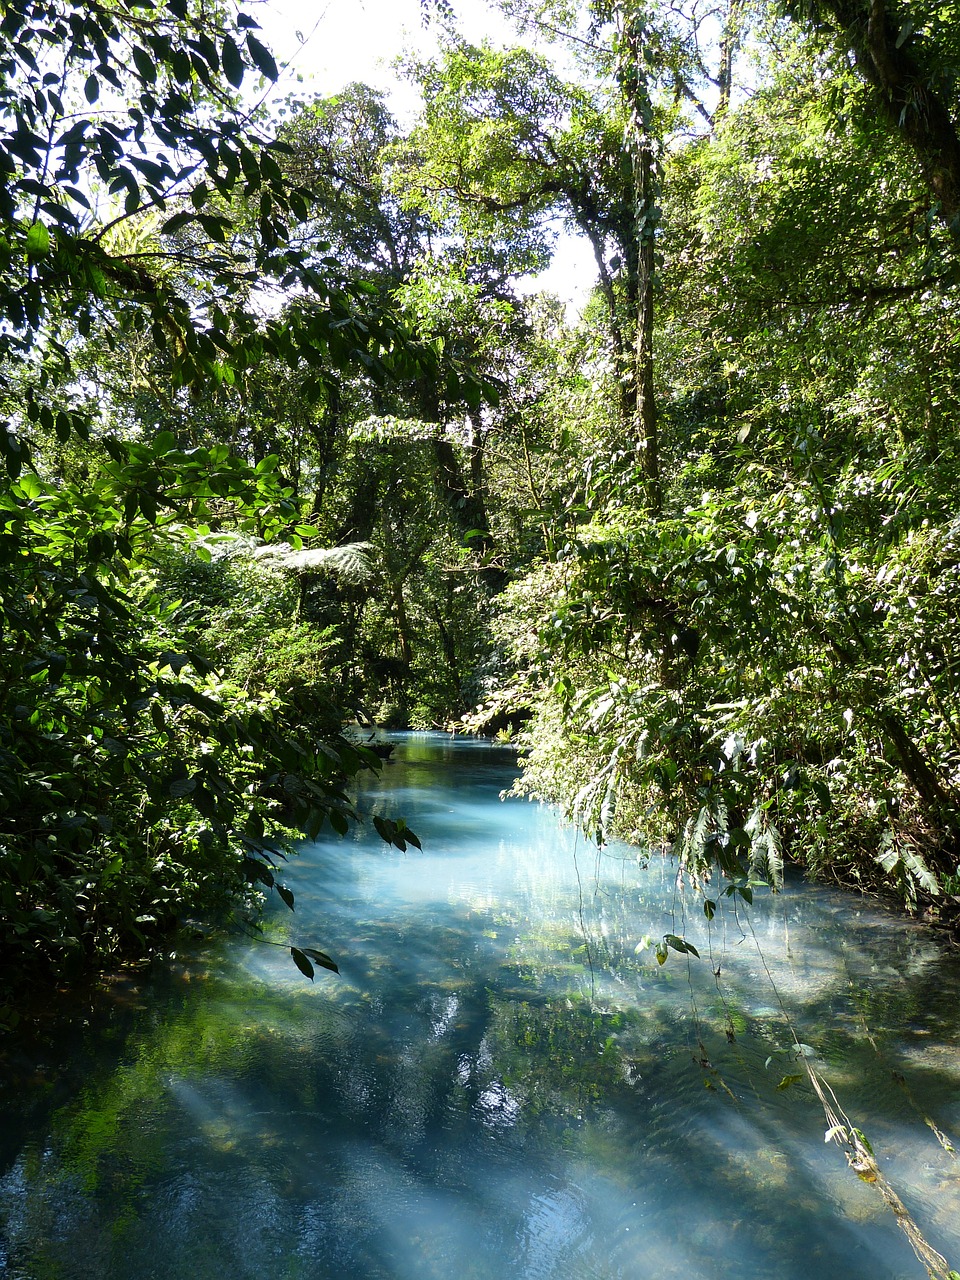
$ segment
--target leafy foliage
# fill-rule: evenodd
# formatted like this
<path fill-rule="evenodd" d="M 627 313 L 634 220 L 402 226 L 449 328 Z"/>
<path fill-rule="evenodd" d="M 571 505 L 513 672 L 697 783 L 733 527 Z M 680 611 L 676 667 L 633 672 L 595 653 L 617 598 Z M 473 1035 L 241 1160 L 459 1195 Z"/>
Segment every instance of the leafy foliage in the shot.
<path fill-rule="evenodd" d="M 170 921 L 252 883 L 293 904 L 280 876 L 285 834 L 350 822 L 347 779 L 373 760 L 338 737 L 343 712 L 405 726 L 451 722 L 510 733 L 526 721 L 524 789 L 560 801 L 587 830 L 670 847 L 705 890 L 704 909 L 782 881 L 787 861 L 950 915 L 957 897 L 960 782 L 955 415 L 960 405 L 950 139 L 956 117 L 952 29 L 876 7 L 873 36 L 838 2 L 793 16 L 732 3 L 708 36 L 694 11 L 515 3 L 514 13 L 556 36 L 569 20 L 578 58 L 466 44 L 447 27 L 436 59 L 406 68 L 425 93 L 423 117 L 405 134 L 377 92 L 357 84 L 326 100 L 286 102 L 279 127 L 239 94 L 277 74 L 250 15 L 215 5 L 15 0 L 0 19 L 0 396 L 7 486 L 0 497 L 2 868 L 4 954 L 38 972 L 147 946 Z M 548 262 L 558 218 L 592 245 L 598 288 L 577 324 L 552 299 L 518 299 L 513 278 Z M 335 963 L 320 950 L 296 945 L 292 960 L 306 976 Z M 418 840 L 401 822 L 377 820 L 383 840 L 401 849 Z M 688 944 L 665 935 L 657 959 Z M 736 83 L 748 46 L 754 69 Z"/>
<path fill-rule="evenodd" d="M 420 370 L 427 367 L 379 307 L 373 310 L 330 269 L 325 279 L 289 239 L 289 221 L 306 216 L 305 193 L 288 182 L 278 161 L 282 148 L 258 129 L 236 93 L 251 72 L 275 79 L 277 69 L 249 15 L 185 2 L 102 5 L 25 0 L 5 7 L 0 29 L 0 167 L 4 175 L 0 213 L 0 388 L 7 416 L 0 442 L 9 482 L 0 496 L 0 593 L 4 657 L 0 696 L 0 896 L 3 906 L 0 952 L 16 973 L 38 977 L 146 949 L 185 912 L 217 907 L 248 886 L 271 888 L 292 908 L 293 898 L 277 876 L 290 833 L 346 828 L 353 815 L 344 782 L 374 759 L 336 736 L 338 714 L 318 671 L 305 701 L 305 638 L 300 635 L 296 673 L 258 664 L 255 680 L 234 625 L 234 653 L 222 651 L 198 618 L 204 592 L 197 589 L 188 609 L 165 588 L 164 573 L 195 536 L 226 528 L 258 542 L 284 537 L 293 556 L 308 532 L 297 496 L 268 453 L 247 459 L 217 439 L 184 448 L 178 419 L 199 396 L 230 397 L 264 358 L 285 367 L 361 365 L 373 378 L 385 376 L 384 351 Z M 263 321 L 250 303 L 253 282 L 300 290 L 284 313 Z M 143 390 L 163 383 L 154 419 L 173 421 L 178 430 L 145 431 Z M 133 388 L 111 373 L 107 395 L 90 395 L 91 380 L 131 360 L 139 367 Z"/>
<path fill-rule="evenodd" d="M 630 451 L 596 447 L 555 507 L 550 559 L 511 587 L 501 627 L 526 673 L 518 683 L 507 668 L 489 707 L 527 704 L 534 716 L 524 737 L 528 752 L 522 789 L 557 800 L 599 838 L 612 831 L 675 851 L 685 871 L 706 885 L 720 873 L 721 891 L 749 897 L 756 882 L 779 885 L 789 856 L 821 875 L 888 890 L 950 916 L 958 852 L 958 788 L 953 624 L 938 604 L 952 593 L 955 454 L 946 424 L 955 412 L 955 248 L 900 135 L 878 123 L 869 88 L 815 38 L 780 25 L 762 31 L 772 58 L 758 70 L 755 86 L 711 118 L 709 135 L 671 137 L 662 175 L 663 219 L 656 233 L 658 291 L 654 343 L 664 486 L 662 513 L 651 519 L 647 470 Z M 589 370 L 595 395 L 612 394 L 600 364 Z"/>
<path fill-rule="evenodd" d="M 315 832 L 325 820 L 344 831 L 351 813 L 342 779 L 367 763 L 362 753 L 336 740 L 322 747 L 293 727 L 300 710 L 264 686 L 255 695 L 217 674 L 201 647 L 190 647 L 182 609 L 162 598 L 134 571 L 177 535 L 163 509 L 179 514 L 187 491 L 197 520 L 233 493 L 238 515 L 263 532 L 289 515 L 289 496 L 270 469 L 248 469 L 222 447 L 184 454 L 161 436 L 152 447 L 113 443 L 95 484 L 52 487 L 26 472 L 3 500 L 2 574 L 6 638 L 2 745 L 3 951 L 6 959 L 39 971 L 140 948 L 184 911 L 215 903 L 248 882 L 274 886 L 285 833 L 292 827 Z"/>

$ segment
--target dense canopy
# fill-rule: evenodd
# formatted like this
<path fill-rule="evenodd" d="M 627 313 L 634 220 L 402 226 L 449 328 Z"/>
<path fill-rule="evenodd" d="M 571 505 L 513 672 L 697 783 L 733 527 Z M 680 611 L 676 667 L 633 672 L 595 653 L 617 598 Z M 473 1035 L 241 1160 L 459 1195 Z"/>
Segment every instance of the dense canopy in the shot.
<path fill-rule="evenodd" d="M 880 0 L 656 6 L 515 0 L 516 47 L 466 43 L 446 6 L 426 6 L 441 35 L 436 57 L 403 65 L 422 97 L 420 118 L 404 130 L 381 93 L 357 83 L 330 97 L 266 106 L 277 68 L 251 12 L 203 0 L 10 0 L 0 21 L 0 451 L 0 954 L 13 971 L 37 980 L 157 949 L 176 923 L 274 889 L 292 906 L 280 869 L 297 834 L 352 822 L 349 777 L 376 764 L 371 727 L 448 726 L 516 737 L 523 750 L 518 790 L 560 803 L 592 835 L 673 850 L 712 914 L 719 893 L 749 898 L 756 882 L 779 883 L 785 861 L 950 922 L 960 901 L 960 516 L 958 251 L 960 247 L 960 14 Z M 597 270 L 582 316 L 520 284 L 549 261 L 560 234 L 585 237 Z M 377 819 L 382 836 L 402 848 L 417 837 L 399 821 Z M 305 944 L 292 957 L 305 973 L 335 961 Z"/>

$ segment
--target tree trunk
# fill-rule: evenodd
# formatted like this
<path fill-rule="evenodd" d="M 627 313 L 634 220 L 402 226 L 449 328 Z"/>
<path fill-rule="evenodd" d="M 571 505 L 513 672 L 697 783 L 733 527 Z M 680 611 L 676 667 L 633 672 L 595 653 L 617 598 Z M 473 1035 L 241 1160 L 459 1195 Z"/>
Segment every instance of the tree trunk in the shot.
<path fill-rule="evenodd" d="M 606 260 L 604 239 L 593 220 L 581 214 L 577 219 L 577 225 L 589 240 L 593 251 L 602 295 L 606 305 L 608 328 L 611 340 L 619 393 L 619 418 L 626 434 L 632 431 L 636 414 L 637 398 L 637 389 L 632 367 L 633 357 L 629 336 L 624 334 L 618 307 L 615 285 Z M 623 258 L 629 258 L 629 252 L 623 250 Z"/>
<path fill-rule="evenodd" d="M 942 814 L 955 809 L 955 800 L 944 788 L 941 781 L 925 756 L 909 735 L 899 717 L 894 712 L 881 708 L 875 714 L 875 720 L 883 733 L 903 773 L 912 784 L 923 801 L 936 813 Z"/>
<path fill-rule="evenodd" d="M 403 565 L 396 547 L 389 518 L 383 512 L 380 523 L 383 545 L 383 557 L 385 573 L 388 579 L 401 661 L 408 670 L 413 660 L 413 645 L 403 588 L 405 581 L 419 556 Z"/>
<path fill-rule="evenodd" d="M 635 355 L 637 396 L 636 415 L 636 435 L 646 487 L 647 504 L 652 512 L 660 512 L 662 505 L 657 408 L 654 389 L 655 249 L 656 190 L 655 165 L 650 138 L 645 138 L 638 159 L 639 304 Z"/>
<path fill-rule="evenodd" d="M 317 456 L 316 478 L 312 506 L 313 515 L 317 515 L 322 511 L 327 486 L 333 467 L 335 451 L 343 432 L 342 395 L 339 381 L 333 376 L 325 379 L 326 401 L 321 421 L 312 432 L 314 446 Z"/>
<path fill-rule="evenodd" d="M 720 51 L 720 62 L 717 79 L 718 103 L 713 118 L 715 124 L 729 109 L 732 91 L 734 56 L 739 42 L 740 32 L 740 23 L 742 0 L 731 0 L 724 25 Z"/>
<path fill-rule="evenodd" d="M 473 451 L 471 451 L 471 484 L 466 481 L 454 444 L 446 437 L 436 436 L 432 442 L 436 467 L 435 471 L 438 488 L 452 516 L 464 537 L 474 533 L 468 544 L 475 550 L 486 552 L 492 549 L 492 541 L 482 487 L 477 489 L 473 463 Z"/>
<path fill-rule="evenodd" d="M 839 30 L 865 80 L 875 89 L 877 100 L 888 124 L 902 136 L 915 153 L 924 181 L 938 201 L 940 216 L 956 239 L 960 239 L 960 139 L 956 123 L 938 90 L 936 69 L 922 64 L 922 44 L 914 41 L 906 20 L 890 13 L 885 0 L 822 0 L 822 8 Z M 805 13 L 795 1 L 792 7 L 801 20 Z"/>
<path fill-rule="evenodd" d="M 631 6 L 625 18 L 620 78 L 628 112 L 628 144 L 632 153 L 634 180 L 635 231 L 637 251 L 637 312 L 632 375 L 636 391 L 634 434 L 645 485 L 647 507 L 654 515 L 662 509 L 657 406 L 654 387 L 655 249 L 656 226 L 659 215 L 656 200 L 658 191 L 657 168 L 652 131 L 652 107 L 644 68 L 643 25 L 638 12 Z"/>

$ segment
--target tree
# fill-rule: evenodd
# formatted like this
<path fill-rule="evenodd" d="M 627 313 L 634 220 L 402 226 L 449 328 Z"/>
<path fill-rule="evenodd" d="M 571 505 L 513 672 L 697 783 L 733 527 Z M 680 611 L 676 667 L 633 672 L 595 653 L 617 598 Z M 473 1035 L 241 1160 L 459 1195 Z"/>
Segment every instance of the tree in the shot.
<path fill-rule="evenodd" d="M 622 149 L 622 122 L 608 113 L 607 103 L 554 74 L 545 58 L 527 49 L 501 51 L 450 41 L 438 62 L 410 68 L 426 98 L 424 121 L 411 136 L 404 182 L 408 200 L 415 200 L 462 240 L 467 253 L 500 259 L 506 271 L 515 274 L 545 266 L 550 246 L 550 220 L 558 214 L 587 237 L 594 251 L 614 354 L 621 366 L 629 361 L 632 333 L 617 296 L 614 277 L 636 260 L 630 169 Z M 624 421 L 631 415 L 630 388 L 623 389 Z"/>
<path fill-rule="evenodd" d="M 556 537 L 558 564 L 535 567 L 508 594 L 517 660 L 528 667 L 526 695 L 534 709 L 525 785 L 564 802 L 589 830 L 670 843 L 690 873 L 747 895 L 754 875 L 776 883 L 788 851 L 819 873 L 870 884 L 951 912 L 958 830 L 957 709 L 953 693 L 953 631 L 939 603 L 952 573 L 954 451 L 947 427 L 957 394 L 953 331 L 955 253 L 949 231 L 928 217 L 929 197 L 900 139 L 877 127 L 870 92 L 816 40 L 780 24 L 769 29 L 771 57 L 751 95 L 731 94 L 704 134 L 670 141 L 659 186 L 664 217 L 655 234 L 658 299 L 654 325 L 664 504 L 653 521 L 644 466 L 596 450 Z M 531 640 L 530 613 L 543 598 L 538 641 Z"/>
<path fill-rule="evenodd" d="M 523 335 L 523 315 L 496 266 L 469 259 L 442 241 L 425 215 L 402 208 L 391 186 L 398 170 L 399 130 L 376 93 L 355 84 L 329 100 L 292 104 L 283 135 L 291 150 L 282 163 L 294 179 L 312 182 L 309 216 L 299 229 L 298 250 L 319 266 L 335 261 L 340 276 L 370 297 L 395 306 L 423 346 L 437 354 L 437 368 L 409 369 L 386 382 L 364 366 L 322 368 L 294 385 L 281 367 L 268 382 L 258 370 L 259 413 L 304 423 L 296 452 L 296 469 L 316 523 L 334 540 L 357 538 L 377 542 L 393 605 L 386 619 L 368 594 L 351 591 L 349 600 L 326 582 L 307 588 L 310 615 L 329 622 L 333 610 L 344 608 L 353 619 L 350 629 L 369 647 L 368 678 L 359 682 L 355 648 L 345 677 L 357 700 L 375 672 L 390 668 L 394 697 L 373 699 L 373 706 L 418 706 L 417 719 L 444 720 L 463 711 L 461 671 L 472 646 L 473 623 L 467 620 L 463 579 L 471 563 L 484 596 L 494 589 L 503 572 L 486 467 L 487 444 L 499 429 L 495 402 Z M 375 616 L 381 619 L 381 640 L 396 637 L 396 650 L 376 656 Z M 411 686 L 399 694 L 395 686 L 400 672 Z M 433 678 L 445 669 L 448 680 Z"/>
<path fill-rule="evenodd" d="M 930 5 L 901 14 L 888 0 L 825 0 L 821 3 L 788 5 L 789 10 L 803 23 L 832 33 L 853 56 L 856 67 L 872 90 L 872 99 L 890 131 L 899 134 L 911 149 L 924 180 L 937 205 L 938 213 L 955 237 L 960 233 L 960 133 L 958 129 L 958 88 L 956 61 L 958 33 L 954 11 Z"/>
<path fill-rule="evenodd" d="M 213 528 L 234 527 L 262 539 L 311 537 L 297 495 L 262 451 L 250 463 L 216 440 L 186 448 L 162 419 L 185 411 L 205 390 L 235 396 L 259 361 L 344 367 L 359 359 L 377 374 L 388 346 L 399 364 L 414 357 L 383 310 L 325 277 L 291 243 L 289 222 L 306 214 L 305 194 L 288 183 L 278 163 L 279 149 L 241 105 L 237 92 L 252 71 L 274 79 L 277 70 L 251 16 L 211 5 L 19 0 L 6 6 L 0 26 L 0 223 L 0 391 L 6 418 L 0 444 L 10 481 L 0 496 L 0 597 L 4 656 L 0 695 L 0 890 L 3 958 L 21 975 L 38 975 L 146 947 L 185 910 L 209 905 L 247 882 L 272 887 L 292 906 L 275 873 L 290 829 L 345 828 L 351 811 L 343 783 L 372 759 L 335 738 L 318 745 L 289 701 L 262 688 L 256 695 L 218 675 L 201 649 L 175 633 L 176 609 L 150 586 L 152 565 Z M 146 375 L 136 393 L 164 387 L 150 433 L 119 377 L 106 399 L 90 394 L 91 345 L 100 340 L 118 362 L 132 354 Z M 263 320 L 251 303 L 254 281 L 298 294 L 283 314 Z M 304 971 L 330 958 L 301 948 L 295 958 Z"/>

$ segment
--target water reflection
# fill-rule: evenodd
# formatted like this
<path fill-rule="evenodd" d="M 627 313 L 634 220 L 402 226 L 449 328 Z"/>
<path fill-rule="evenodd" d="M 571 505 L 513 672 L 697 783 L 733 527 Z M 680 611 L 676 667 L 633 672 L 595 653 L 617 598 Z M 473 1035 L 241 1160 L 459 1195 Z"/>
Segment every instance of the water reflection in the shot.
<path fill-rule="evenodd" d="M 511 776 L 512 759 L 498 748 L 426 735 L 409 738 L 361 804 L 408 820 L 426 847 L 402 855 L 363 833 L 310 847 L 290 873 L 298 913 L 271 916 L 265 944 L 235 942 L 161 976 L 125 1004 L 101 1003 L 57 1044 L 32 1055 L 23 1044 L 3 1099 L 0 1275 L 20 1280 L 221 1277 L 483 1278 L 858 1277 L 885 1280 L 924 1274 L 874 1189 L 861 1183 L 823 1138 L 823 1113 L 807 1085 L 777 1086 L 799 1070 L 783 1011 L 876 1149 L 882 1167 L 937 1248 L 960 1258 L 960 1182 L 957 1163 L 932 1132 L 960 1128 L 960 964 L 923 930 L 850 899 L 800 886 L 739 916 L 729 904 L 709 925 L 660 859 L 643 870 L 627 848 L 596 853 L 534 805 L 496 800 Z M 276 941 L 320 944 L 337 956 L 343 972 L 305 983 Z M 663 969 L 639 941 L 682 932 L 701 949 L 701 961 L 674 956 Z"/>

